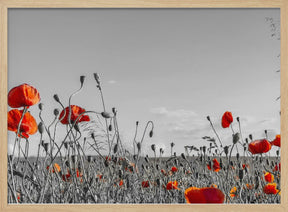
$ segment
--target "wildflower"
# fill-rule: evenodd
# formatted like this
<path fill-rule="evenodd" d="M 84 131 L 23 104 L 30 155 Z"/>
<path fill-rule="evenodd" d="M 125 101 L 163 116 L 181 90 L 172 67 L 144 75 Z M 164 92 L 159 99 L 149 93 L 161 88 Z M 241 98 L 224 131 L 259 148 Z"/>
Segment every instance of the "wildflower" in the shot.
<path fill-rule="evenodd" d="M 207 169 L 210 170 L 211 170 L 211 167 L 208 163 L 207 165 Z"/>
<path fill-rule="evenodd" d="M 180 189 L 176 186 L 178 186 L 178 182 L 177 181 L 171 182 L 173 181 L 169 181 L 166 186 L 166 190 L 178 189 L 178 190 Z"/>
<path fill-rule="evenodd" d="M 218 163 L 217 159 L 213 159 L 213 171 L 217 172 L 221 169 L 220 166 L 219 161 Z"/>
<path fill-rule="evenodd" d="M 248 150 L 253 154 L 259 154 L 268 152 L 271 148 L 271 144 L 266 139 L 262 139 L 260 140 L 256 140 L 250 143 L 249 142 L 249 146 Z"/>
<path fill-rule="evenodd" d="M 63 181 L 67 181 L 65 182 L 70 181 L 71 175 L 69 171 L 69 169 L 67 174 L 63 174 L 62 177 Z"/>
<path fill-rule="evenodd" d="M 8 105 L 13 108 L 26 107 L 28 107 L 37 104 L 40 100 L 40 95 L 37 89 L 33 87 L 28 84 L 24 84 L 20 85 L 11 89 L 8 94 Z"/>
<path fill-rule="evenodd" d="M 186 189 L 184 194 L 187 203 L 223 203 L 225 197 L 223 193 L 220 189 L 212 187 L 199 188 L 195 187 L 191 187 L 187 189 Z"/>
<path fill-rule="evenodd" d="M 272 183 L 274 181 L 274 177 L 273 174 L 269 173 L 271 172 L 266 172 L 264 176 L 266 182 Z"/>
<path fill-rule="evenodd" d="M 123 180 L 121 179 L 119 183 L 119 186 L 123 186 Z"/>
<path fill-rule="evenodd" d="M 269 143 L 272 145 L 276 146 L 281 147 L 281 136 L 280 135 L 276 135 L 275 139 L 271 142 Z"/>
<path fill-rule="evenodd" d="M 274 172 L 277 171 L 281 171 L 281 161 L 278 165 L 276 164 L 273 170 Z"/>
<path fill-rule="evenodd" d="M 84 109 L 80 107 L 75 105 L 71 105 L 71 121 L 72 123 L 75 122 L 78 117 L 81 113 L 85 112 L 85 109 Z M 64 124 L 69 124 L 69 119 L 68 121 L 69 115 L 69 107 L 65 107 L 67 108 L 63 109 L 59 117 L 59 120 L 61 120 L 61 123 Z M 88 115 L 81 115 L 77 122 L 90 121 L 90 119 Z M 64 115 L 65 112 L 65 117 Z"/>
<path fill-rule="evenodd" d="M 22 120 L 20 128 L 20 131 L 18 135 L 26 138 L 30 137 L 28 136 L 34 134 L 37 132 L 38 128 L 36 121 L 32 115 L 28 112 L 26 112 Z M 17 133 L 19 123 L 23 114 L 23 110 L 14 109 L 8 112 L 8 129 L 9 131 L 13 131 Z"/>
<path fill-rule="evenodd" d="M 268 183 L 268 184 L 264 186 L 263 191 L 264 193 L 269 194 L 277 194 L 279 190 L 275 187 L 277 187 L 277 184 L 275 183 Z"/>
<path fill-rule="evenodd" d="M 222 119 L 222 127 L 224 128 L 228 128 L 233 121 L 233 117 L 231 112 L 227 111 L 223 114 Z"/>
<path fill-rule="evenodd" d="M 233 187 L 230 191 L 230 197 L 234 198 L 236 196 L 237 192 L 237 188 L 235 187 Z"/>
<path fill-rule="evenodd" d="M 143 188 L 147 188 L 151 185 L 149 185 L 149 181 L 142 181 L 142 186 Z"/>
<path fill-rule="evenodd" d="M 178 171 L 177 167 L 173 166 L 171 169 L 172 173 L 174 173 Z"/>
<path fill-rule="evenodd" d="M 60 166 L 58 165 L 60 164 L 54 163 L 52 170 L 52 173 L 58 172 L 58 174 L 61 170 Z M 48 172 L 51 172 L 50 167 L 48 166 L 45 168 L 50 171 Z"/>

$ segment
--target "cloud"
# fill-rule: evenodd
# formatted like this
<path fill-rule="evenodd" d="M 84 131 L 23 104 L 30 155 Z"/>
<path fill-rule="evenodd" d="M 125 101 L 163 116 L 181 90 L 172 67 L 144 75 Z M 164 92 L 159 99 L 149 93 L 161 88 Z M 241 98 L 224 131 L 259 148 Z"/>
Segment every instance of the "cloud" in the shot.
<path fill-rule="evenodd" d="M 108 83 L 111 84 L 115 84 L 117 82 L 114 80 L 109 80 Z"/>
<path fill-rule="evenodd" d="M 176 110 L 172 110 L 168 111 L 165 107 L 156 107 L 158 108 L 153 108 L 149 111 L 151 111 L 151 113 L 158 115 L 165 116 L 169 118 L 178 118 L 185 119 L 197 116 L 197 114 L 193 111 L 181 109 Z"/>

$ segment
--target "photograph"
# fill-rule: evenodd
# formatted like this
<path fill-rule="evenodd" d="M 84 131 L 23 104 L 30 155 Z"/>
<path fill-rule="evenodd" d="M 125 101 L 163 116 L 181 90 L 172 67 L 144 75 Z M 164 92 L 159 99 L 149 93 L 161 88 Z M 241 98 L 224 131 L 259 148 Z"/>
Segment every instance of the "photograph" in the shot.
<path fill-rule="evenodd" d="M 281 139 L 280 124 L 281 120 L 280 63 L 280 8 L 88 8 L 8 8 L 7 13 L 7 51 L 7 113 L 7 204 L 170 204 L 281 204 Z"/>

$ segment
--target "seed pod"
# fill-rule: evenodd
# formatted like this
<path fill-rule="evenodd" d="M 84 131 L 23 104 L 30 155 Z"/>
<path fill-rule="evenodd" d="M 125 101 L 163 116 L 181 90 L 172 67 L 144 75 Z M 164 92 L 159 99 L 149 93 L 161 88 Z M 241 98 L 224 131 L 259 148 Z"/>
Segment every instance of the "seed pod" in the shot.
<path fill-rule="evenodd" d="M 173 142 L 169 144 L 171 145 L 170 146 L 173 148 L 175 144 Z"/>
<path fill-rule="evenodd" d="M 227 157 L 229 150 L 229 146 L 224 146 L 224 152 L 226 155 Z"/>
<path fill-rule="evenodd" d="M 240 155 L 238 152 L 236 155 L 237 161 L 239 161 Z"/>
<path fill-rule="evenodd" d="M 38 130 L 40 134 L 43 134 L 44 130 L 44 125 L 41 121 L 38 125 Z"/>
<path fill-rule="evenodd" d="M 280 151 L 278 149 L 276 152 L 277 157 L 278 156 L 279 156 Z"/>
<path fill-rule="evenodd" d="M 195 174 L 195 178 L 198 179 L 199 175 L 199 173 L 197 171 Z"/>
<path fill-rule="evenodd" d="M 116 143 L 113 150 L 114 154 L 117 153 L 118 149 L 118 144 Z"/>
<path fill-rule="evenodd" d="M 85 79 L 85 76 L 80 76 L 80 81 L 82 87 Z"/>
<path fill-rule="evenodd" d="M 155 152 L 156 148 L 155 144 L 152 144 L 151 147 L 152 151 Z"/>
<path fill-rule="evenodd" d="M 98 74 L 96 73 L 92 74 L 94 75 L 94 79 L 95 79 L 97 84 L 100 85 L 100 78 Z"/>
<path fill-rule="evenodd" d="M 92 156 L 88 155 L 90 156 L 87 156 L 87 161 L 90 163 L 92 159 Z"/>
<path fill-rule="evenodd" d="M 241 122 L 240 121 L 239 117 L 236 118 L 237 122 Z"/>
<path fill-rule="evenodd" d="M 109 131 L 112 131 L 112 125 L 110 124 L 108 128 Z"/>
<path fill-rule="evenodd" d="M 206 117 L 209 122 L 210 120 L 210 116 L 208 116 Z"/>
<path fill-rule="evenodd" d="M 249 137 L 252 141 L 253 139 L 253 138 L 252 134 L 249 134 Z"/>
<path fill-rule="evenodd" d="M 104 162 L 105 167 L 108 167 L 109 166 L 109 162 L 110 161 L 106 160 Z"/>
<path fill-rule="evenodd" d="M 38 107 L 40 110 L 41 111 L 42 111 L 44 106 L 43 103 L 40 103 L 38 106 Z"/>
<path fill-rule="evenodd" d="M 182 153 L 181 156 L 185 161 L 186 159 L 186 157 L 184 153 Z"/>
<path fill-rule="evenodd" d="M 60 100 L 57 94 L 56 93 L 53 97 L 56 102 L 60 102 Z"/>
<path fill-rule="evenodd" d="M 136 121 L 136 126 L 140 125 L 139 124 L 139 121 Z"/>
<path fill-rule="evenodd" d="M 141 143 L 139 142 L 138 141 L 137 145 L 138 153 L 141 149 Z"/>
<path fill-rule="evenodd" d="M 150 139 L 153 135 L 153 130 L 151 130 L 149 134 Z"/>
<path fill-rule="evenodd" d="M 239 133 L 235 133 L 234 135 L 233 133 L 233 144 L 236 144 L 238 142 L 240 138 Z"/>
<path fill-rule="evenodd" d="M 57 108 L 55 108 L 53 112 L 55 116 L 58 116 L 59 114 L 59 109 Z"/>
<path fill-rule="evenodd" d="M 107 119 L 114 117 L 111 115 L 113 114 L 111 114 L 107 112 L 103 112 L 101 113 L 102 117 L 103 117 Z"/>
<path fill-rule="evenodd" d="M 205 154 L 206 151 L 206 146 L 203 146 L 202 149 Z"/>

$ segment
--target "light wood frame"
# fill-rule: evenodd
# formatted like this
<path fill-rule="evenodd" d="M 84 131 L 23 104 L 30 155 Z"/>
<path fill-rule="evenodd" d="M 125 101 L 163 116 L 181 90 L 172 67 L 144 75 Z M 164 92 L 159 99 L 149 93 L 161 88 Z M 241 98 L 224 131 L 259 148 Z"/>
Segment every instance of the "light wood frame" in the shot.
<path fill-rule="evenodd" d="M 1 45 L 0 43 L 1 51 L 0 88 L 0 153 L 0 194 L 1 202 L 0 211 L 27 211 L 31 212 L 38 211 L 73 211 L 82 212 L 94 210 L 107 211 L 156 211 L 160 210 L 166 212 L 179 210 L 183 212 L 198 211 L 268 211 L 288 211 L 288 157 L 285 150 L 288 150 L 288 77 L 288 35 L 287 31 L 288 23 L 288 0 L 36 0 L 0 0 L 1 12 Z M 110 204 L 92 205 L 74 205 L 59 205 L 55 204 L 47 205 L 12 205 L 7 203 L 7 92 L 7 32 L 8 8 L 280 8 L 281 20 L 281 141 L 281 161 L 282 165 L 281 178 L 281 204 L 245 205 L 232 204 L 228 205 L 201 205 L 197 204 L 191 205 L 186 204 L 172 205 L 145 205 L 137 205 L 133 204 L 129 205 Z"/>

